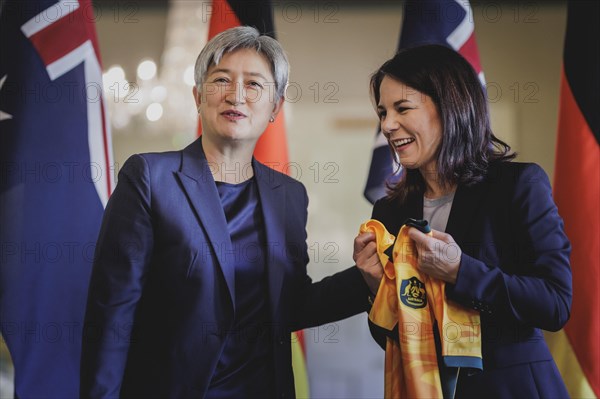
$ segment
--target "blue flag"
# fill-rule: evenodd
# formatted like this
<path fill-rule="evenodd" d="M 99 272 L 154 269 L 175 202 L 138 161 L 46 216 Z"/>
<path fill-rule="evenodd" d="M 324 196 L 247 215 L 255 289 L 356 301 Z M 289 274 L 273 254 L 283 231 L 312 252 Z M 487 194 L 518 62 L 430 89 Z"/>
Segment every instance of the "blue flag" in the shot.
<path fill-rule="evenodd" d="M 455 50 L 468 60 L 479 75 L 481 81 L 484 82 L 474 32 L 473 15 L 468 1 L 462 0 L 409 0 L 404 3 L 402 28 L 398 45 L 398 50 L 425 44 L 437 44 L 444 45 Z M 365 197 L 372 203 L 386 194 L 386 182 L 393 183 L 398 181 L 401 171 L 398 166 L 394 166 L 392 155 L 385 138 L 378 127 L 374 147 L 370 168 L 364 192 Z"/>
<path fill-rule="evenodd" d="M 15 366 L 15 392 L 17 397 L 76 398 L 79 394 L 79 370 L 82 326 L 95 244 L 104 207 L 112 188 L 110 131 L 102 96 L 101 71 L 92 7 L 89 0 L 5 1 L 0 3 L 0 327 Z"/>

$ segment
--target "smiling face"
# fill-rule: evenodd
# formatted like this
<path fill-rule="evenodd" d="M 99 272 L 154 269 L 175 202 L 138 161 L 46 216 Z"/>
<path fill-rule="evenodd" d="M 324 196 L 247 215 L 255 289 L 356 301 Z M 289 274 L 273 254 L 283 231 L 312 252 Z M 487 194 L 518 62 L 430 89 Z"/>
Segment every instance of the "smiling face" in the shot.
<path fill-rule="evenodd" d="M 265 129 L 271 117 L 275 117 L 280 110 L 283 100 L 275 101 L 275 88 L 270 66 L 266 58 L 254 50 L 250 49 L 240 49 L 223 55 L 218 65 L 212 65 L 208 70 L 202 86 L 202 92 L 198 93 L 194 87 L 194 94 L 202 123 L 203 136 L 207 139 L 220 144 L 242 143 L 254 145 Z"/>
<path fill-rule="evenodd" d="M 377 109 L 383 133 L 398 154 L 401 164 L 405 167 L 411 169 L 419 169 L 422 173 L 426 171 L 435 171 L 437 152 L 442 140 L 442 125 L 440 115 L 434 102 L 430 97 L 386 75 L 382 81 L 379 89 L 380 97 Z"/>

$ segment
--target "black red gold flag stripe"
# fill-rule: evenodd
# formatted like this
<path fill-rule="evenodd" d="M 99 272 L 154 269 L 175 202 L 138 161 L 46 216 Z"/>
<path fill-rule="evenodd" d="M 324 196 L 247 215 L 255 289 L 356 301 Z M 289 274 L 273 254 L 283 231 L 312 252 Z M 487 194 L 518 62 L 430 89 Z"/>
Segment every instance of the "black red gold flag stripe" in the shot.
<path fill-rule="evenodd" d="M 567 340 L 563 343 L 573 351 L 571 355 L 557 361 L 572 397 L 588 397 L 593 392 L 594 397 L 600 397 L 600 128 L 599 124 L 600 104 L 600 25 L 598 21 L 600 14 L 600 1 L 570 1 L 568 5 L 567 26 L 564 48 L 557 144 L 554 180 L 554 196 L 565 225 L 566 232 L 572 244 L 571 264 L 573 275 L 573 302 L 570 320 L 564 329 Z M 577 375 L 573 375 L 573 370 L 578 370 Z"/>

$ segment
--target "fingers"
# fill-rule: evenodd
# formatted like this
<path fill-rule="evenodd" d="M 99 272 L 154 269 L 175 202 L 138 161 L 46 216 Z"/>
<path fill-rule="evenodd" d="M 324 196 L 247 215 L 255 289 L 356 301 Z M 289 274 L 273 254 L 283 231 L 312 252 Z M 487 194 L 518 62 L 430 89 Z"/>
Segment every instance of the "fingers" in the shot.
<path fill-rule="evenodd" d="M 408 236 L 413 240 L 419 245 L 424 245 L 431 244 L 433 239 L 442 241 L 447 244 L 454 243 L 455 241 L 452 236 L 444 232 L 439 231 L 432 229 L 432 235 L 430 236 L 423 233 L 417 229 L 413 227 L 411 227 L 408 232 Z"/>
<path fill-rule="evenodd" d="M 366 259 L 372 257 L 376 253 L 376 249 L 375 234 L 371 232 L 361 233 L 355 238 L 354 243 L 353 260 L 358 263 L 362 262 Z"/>
<path fill-rule="evenodd" d="M 450 243 L 454 243 L 455 241 L 452 236 L 444 232 L 439 231 L 435 230 L 432 229 L 432 233 L 433 238 L 437 239 L 449 244 Z"/>
<path fill-rule="evenodd" d="M 410 227 L 408 231 L 408 236 L 419 245 L 423 245 L 427 244 L 430 239 L 431 238 L 414 227 Z"/>
<path fill-rule="evenodd" d="M 373 241 L 368 243 L 363 247 L 359 250 L 354 249 L 353 257 L 354 261 L 358 264 L 366 261 L 372 258 L 377 258 L 377 248 L 376 243 Z"/>
<path fill-rule="evenodd" d="M 366 232 L 368 233 L 362 233 L 357 236 L 354 241 L 354 253 L 359 252 L 368 244 L 375 241 L 375 234 L 371 232 Z"/>
<path fill-rule="evenodd" d="M 415 242 L 419 256 L 418 261 L 418 267 L 420 271 L 434 278 L 451 283 L 455 283 L 460 265 L 461 253 L 460 247 L 456 243 L 451 235 L 432 229 L 431 235 L 427 235 L 414 228 L 410 228 L 408 232 L 409 237 Z"/>
<path fill-rule="evenodd" d="M 383 267 L 380 261 L 377 251 L 377 246 L 373 235 L 372 239 L 367 233 L 356 237 L 355 242 L 355 250 L 353 256 L 355 263 L 372 293 L 376 293 L 380 284 L 383 274 Z M 362 247 L 359 251 L 356 247 Z"/>

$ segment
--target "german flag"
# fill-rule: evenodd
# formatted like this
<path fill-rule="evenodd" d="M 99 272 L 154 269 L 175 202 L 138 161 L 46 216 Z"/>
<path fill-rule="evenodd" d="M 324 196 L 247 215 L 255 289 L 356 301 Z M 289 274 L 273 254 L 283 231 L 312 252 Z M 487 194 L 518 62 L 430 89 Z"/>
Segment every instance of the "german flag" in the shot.
<path fill-rule="evenodd" d="M 211 19 L 210 17 L 208 41 L 224 30 L 238 26 L 253 26 L 263 34 L 276 38 L 274 28 L 272 6 L 270 1 L 259 0 L 250 2 L 242 0 L 212 0 Z M 258 142 L 254 154 L 257 160 L 280 171 L 285 170 L 288 163 L 288 151 L 285 127 L 284 113 L 282 109 L 273 123 L 270 123 Z M 199 121 L 198 133 L 201 134 L 201 126 Z"/>
<path fill-rule="evenodd" d="M 270 1 L 260 0 L 249 2 L 242 0 L 213 0 L 209 28 L 208 41 L 224 30 L 238 26 L 253 26 L 263 34 L 276 38 L 274 28 L 272 6 Z M 284 113 L 282 108 L 274 122 L 270 123 L 258 142 L 254 152 L 255 159 L 277 170 L 287 170 L 288 158 L 288 150 L 286 137 Z M 292 334 L 292 363 L 294 374 L 296 394 L 297 398 L 309 398 L 309 387 L 306 367 L 304 342 L 302 330 Z M 199 134 L 201 134 L 201 126 L 199 122 Z"/>
<path fill-rule="evenodd" d="M 571 264 L 573 276 L 573 300 L 571 317 L 562 334 L 552 337 L 551 346 L 556 360 L 572 397 L 587 398 L 600 396 L 600 121 L 600 32 L 598 20 L 600 13 L 600 3 L 596 1 L 570 1 L 568 5 L 567 24 L 561 82 L 561 91 L 554 182 L 554 196 L 565 225 L 566 232 L 572 244 Z"/>

